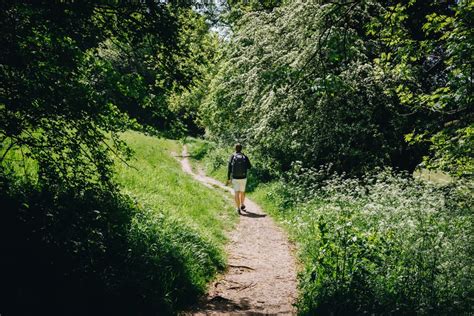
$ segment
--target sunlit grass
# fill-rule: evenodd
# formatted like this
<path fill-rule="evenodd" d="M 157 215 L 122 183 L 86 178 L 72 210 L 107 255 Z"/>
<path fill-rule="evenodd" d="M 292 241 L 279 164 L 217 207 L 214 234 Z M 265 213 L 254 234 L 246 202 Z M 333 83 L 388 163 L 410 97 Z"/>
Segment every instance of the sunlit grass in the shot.
<path fill-rule="evenodd" d="M 128 166 L 122 163 L 117 163 L 116 172 L 116 179 L 124 192 L 133 195 L 142 204 L 156 211 L 165 212 L 191 226 L 201 234 L 209 238 L 218 245 L 222 245 L 225 240 L 225 230 L 231 230 L 237 218 L 232 210 L 231 204 L 217 191 L 203 186 L 182 171 L 179 163 L 172 155 L 181 154 L 182 147 L 178 142 L 144 135 L 136 132 L 128 132 L 123 134 L 123 138 L 135 153 Z"/>
<path fill-rule="evenodd" d="M 34 160 L 29 157 L 29 151 L 27 148 L 16 146 L 12 146 L 10 149 L 10 142 L 11 141 L 7 140 L 0 144 L 0 155 L 3 159 L 1 164 L 7 164 L 12 171 L 17 175 L 21 177 L 26 177 L 32 179 L 36 179 L 38 170 L 38 165 Z"/>

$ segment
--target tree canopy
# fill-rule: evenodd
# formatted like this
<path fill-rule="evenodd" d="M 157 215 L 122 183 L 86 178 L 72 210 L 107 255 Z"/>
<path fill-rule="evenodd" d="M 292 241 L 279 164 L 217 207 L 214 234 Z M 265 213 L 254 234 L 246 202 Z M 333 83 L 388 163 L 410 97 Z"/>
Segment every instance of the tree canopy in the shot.
<path fill-rule="evenodd" d="M 223 45 L 223 57 L 216 74 L 209 86 L 209 94 L 201 108 L 200 115 L 209 135 L 229 143 L 235 140 L 241 140 L 252 146 L 263 158 L 264 164 L 275 170 L 287 170 L 293 162 L 300 161 L 309 166 L 332 164 L 335 170 L 359 174 L 376 166 L 388 165 L 403 170 L 413 171 L 423 160 L 426 167 L 441 167 L 446 171 L 461 175 L 472 174 L 472 88 L 470 81 L 472 65 L 472 31 L 469 27 L 473 6 L 467 1 L 435 3 L 420 1 L 393 4 L 389 2 L 374 1 L 322 2 L 289 2 L 270 10 L 250 10 L 235 21 L 232 38 Z"/>
<path fill-rule="evenodd" d="M 127 152 L 116 133 L 132 127 L 135 121 L 171 135 L 187 128 L 178 114 L 170 109 L 168 100 L 172 95 L 190 86 L 194 77 L 199 75 L 206 60 L 201 52 L 211 39 L 204 18 L 192 10 L 189 3 L 161 4 L 150 1 L 116 5 L 91 1 L 58 3 L 5 1 L 1 6 L 2 50 L 0 54 L 1 73 L 0 104 L 0 115 L 2 143 L 5 147 L 2 160 L 11 148 L 20 147 L 39 164 L 40 180 L 68 183 L 89 181 L 105 183 L 110 181 L 111 152 L 120 155 Z"/>

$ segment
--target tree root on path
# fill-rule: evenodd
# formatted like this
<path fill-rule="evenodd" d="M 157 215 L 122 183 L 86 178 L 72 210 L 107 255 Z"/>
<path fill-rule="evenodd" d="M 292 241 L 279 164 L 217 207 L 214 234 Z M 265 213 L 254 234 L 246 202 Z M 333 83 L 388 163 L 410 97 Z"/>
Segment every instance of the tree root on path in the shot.
<path fill-rule="evenodd" d="M 256 269 L 247 266 L 241 265 L 231 265 L 230 263 L 229 267 L 234 268 L 242 268 L 251 270 L 255 270 Z"/>
<path fill-rule="evenodd" d="M 230 290 L 237 290 L 239 292 L 248 288 L 254 287 L 257 283 L 256 282 L 252 282 L 248 284 L 243 286 L 235 286 L 227 288 Z"/>

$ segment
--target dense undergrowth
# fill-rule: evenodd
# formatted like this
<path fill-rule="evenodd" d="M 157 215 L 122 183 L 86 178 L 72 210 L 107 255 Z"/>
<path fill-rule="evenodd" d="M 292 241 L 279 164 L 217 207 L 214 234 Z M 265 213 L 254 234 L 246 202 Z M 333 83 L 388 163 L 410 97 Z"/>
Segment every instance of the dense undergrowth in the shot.
<path fill-rule="evenodd" d="M 232 226 L 233 216 L 223 200 L 211 190 L 203 187 L 181 172 L 178 162 L 169 154 L 179 146 L 173 142 L 129 132 L 123 136 L 135 153 L 130 168 L 118 163 L 115 172 L 120 189 L 90 184 L 86 187 L 50 187 L 38 184 L 33 178 L 15 176 L 5 167 L 0 178 L 0 204 L 2 208 L 0 223 L 2 259 L 0 263 L 1 295 L 0 313 L 7 315 L 154 315 L 172 314 L 195 300 L 204 291 L 209 280 L 226 265 L 222 246 L 225 241 L 223 230 Z"/>
<path fill-rule="evenodd" d="M 333 174 L 328 168 L 319 170 L 304 167 L 294 163 L 292 170 L 276 181 L 264 183 L 255 177 L 249 178 L 251 196 L 285 226 L 297 244 L 302 268 L 299 275 L 299 291 L 298 309 L 300 314 L 319 315 L 374 314 L 416 314 L 425 315 L 468 314 L 473 312 L 474 277 L 473 270 L 473 226 L 472 183 L 457 181 L 442 185 L 418 181 L 407 175 L 387 170 L 377 170 L 361 178 L 351 178 Z M 207 142 L 192 141 L 193 156 L 203 164 L 209 173 L 219 178 L 225 177 L 225 160 L 228 155 L 225 150 Z"/>

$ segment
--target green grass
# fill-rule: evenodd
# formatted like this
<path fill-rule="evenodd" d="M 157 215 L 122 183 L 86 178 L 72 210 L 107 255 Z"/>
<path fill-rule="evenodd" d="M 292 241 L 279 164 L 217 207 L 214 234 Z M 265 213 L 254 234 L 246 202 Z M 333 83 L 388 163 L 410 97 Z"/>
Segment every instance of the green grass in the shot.
<path fill-rule="evenodd" d="M 234 213 L 230 203 L 216 190 L 212 190 L 198 183 L 188 175 L 183 172 L 179 163 L 171 154 L 181 154 L 182 146 L 178 141 L 148 136 L 138 132 L 130 131 L 122 134 L 122 137 L 134 152 L 132 159 L 128 162 L 128 166 L 120 161 L 116 162 L 116 175 L 115 180 L 120 184 L 122 191 L 135 197 L 139 204 L 158 212 L 164 212 L 185 223 L 216 244 L 221 246 L 226 242 L 225 231 L 231 230 L 236 221 L 237 217 Z M 16 174 L 34 177 L 37 171 L 36 163 L 28 158 L 24 157 L 25 153 L 18 150 L 11 150 L 7 156 Z M 208 143 L 191 139 L 187 143 L 191 152 Z M 226 174 L 224 169 L 220 167 L 218 178 L 224 182 Z M 2 154 L 5 146 L 1 147 L 0 154 Z"/>
<path fill-rule="evenodd" d="M 128 132 L 123 134 L 123 138 L 135 153 L 129 167 L 122 163 L 117 163 L 116 174 L 116 179 L 124 192 L 136 197 L 139 202 L 157 212 L 164 212 L 184 222 L 202 235 L 208 238 L 221 247 L 223 246 L 226 240 L 224 231 L 231 230 L 237 218 L 232 210 L 231 205 L 218 191 L 210 189 L 202 185 L 183 172 L 179 163 L 171 154 L 181 153 L 182 146 L 177 142 L 170 140 L 147 136 L 137 132 Z"/>

